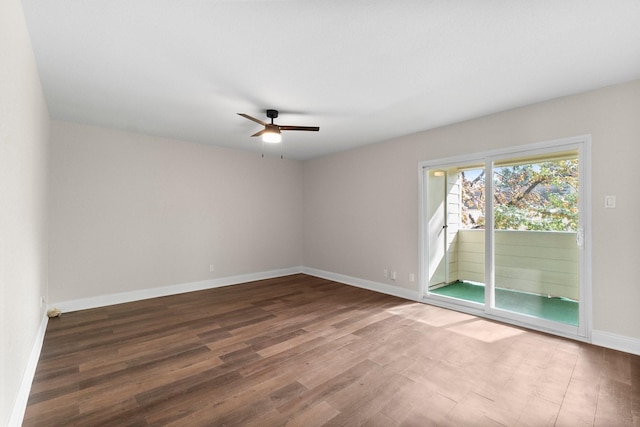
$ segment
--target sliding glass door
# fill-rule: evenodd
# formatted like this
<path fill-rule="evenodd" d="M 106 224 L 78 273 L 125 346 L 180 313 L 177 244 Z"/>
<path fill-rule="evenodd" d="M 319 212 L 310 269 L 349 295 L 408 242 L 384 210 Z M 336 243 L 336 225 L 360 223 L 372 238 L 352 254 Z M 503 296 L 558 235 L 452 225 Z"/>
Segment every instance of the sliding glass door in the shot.
<path fill-rule="evenodd" d="M 585 205 L 584 140 L 544 144 L 504 152 L 488 153 L 477 158 L 455 159 L 423 164 L 422 242 L 423 254 L 421 277 L 425 299 L 436 304 L 455 307 L 520 324 L 570 335 L 585 336 L 588 295 L 584 243 Z"/>
<path fill-rule="evenodd" d="M 492 163 L 493 261 L 494 278 L 493 297 L 495 309 L 521 314 L 545 321 L 558 322 L 578 327 L 580 292 L 580 270 L 579 241 L 577 237 L 580 213 L 579 206 L 579 162 L 577 150 L 565 152 L 555 152 L 503 159 Z"/>
<path fill-rule="evenodd" d="M 483 304 L 485 299 L 484 280 L 485 272 L 484 217 L 484 168 L 471 164 L 462 164 L 429 170 L 426 175 L 428 186 L 427 190 L 429 211 L 427 220 L 429 233 L 428 250 L 429 261 L 428 266 L 429 275 L 428 290 L 436 294 L 458 299 L 462 302 L 476 304 Z"/>
<path fill-rule="evenodd" d="M 448 212 L 447 205 L 447 182 L 446 171 L 436 169 L 429 171 L 427 180 L 428 184 L 428 189 L 427 193 L 429 198 L 428 227 L 429 250 L 428 261 L 429 269 L 429 277 L 428 281 L 430 287 L 442 286 L 448 282 L 449 269 L 448 264 L 449 260 L 447 248 L 447 216 Z"/>

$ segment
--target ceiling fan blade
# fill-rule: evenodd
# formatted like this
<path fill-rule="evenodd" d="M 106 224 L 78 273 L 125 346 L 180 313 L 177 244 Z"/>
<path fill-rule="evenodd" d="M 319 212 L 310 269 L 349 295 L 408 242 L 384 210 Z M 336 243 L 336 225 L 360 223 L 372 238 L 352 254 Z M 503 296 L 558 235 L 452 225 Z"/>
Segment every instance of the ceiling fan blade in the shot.
<path fill-rule="evenodd" d="M 255 137 L 263 135 L 267 130 L 266 128 L 252 135 L 251 136 L 251 137 Z"/>
<path fill-rule="evenodd" d="M 319 131 L 319 127 L 311 126 L 298 126 L 282 125 L 278 125 L 281 131 L 286 131 L 284 130 L 290 131 Z"/>
<path fill-rule="evenodd" d="M 237 113 L 237 114 L 250 120 L 265 126 L 268 124 L 264 122 L 247 114 L 243 113 Z"/>

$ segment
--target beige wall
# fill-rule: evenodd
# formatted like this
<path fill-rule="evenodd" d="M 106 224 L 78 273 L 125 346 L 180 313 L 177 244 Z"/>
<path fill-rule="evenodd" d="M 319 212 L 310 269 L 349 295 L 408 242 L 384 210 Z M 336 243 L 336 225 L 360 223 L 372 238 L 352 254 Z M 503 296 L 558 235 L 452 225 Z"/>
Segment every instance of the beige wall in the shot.
<path fill-rule="evenodd" d="M 592 134 L 592 229 L 589 235 L 593 245 L 593 329 L 640 340 L 640 322 L 637 315 L 640 287 L 637 282 L 640 247 L 636 242 L 640 232 L 637 166 L 640 161 L 640 80 L 550 101 L 416 134 L 375 145 L 304 162 L 304 263 L 306 267 L 417 290 L 418 284 L 409 282 L 408 274 L 418 272 L 418 162 L 423 161 L 585 134 Z M 617 209 L 604 209 L 604 195 L 617 195 Z M 385 267 L 398 270 L 398 279 L 394 282 L 383 277 Z"/>
<path fill-rule="evenodd" d="M 6 425 L 17 398 L 20 387 L 44 314 L 44 308 L 40 304 L 41 295 L 46 297 L 47 256 L 46 225 L 46 184 L 49 119 L 21 7 L 20 0 L 5 0 L 0 3 L 0 293 L 0 425 Z"/>
<path fill-rule="evenodd" d="M 408 281 L 408 273 L 417 273 L 418 161 L 420 157 L 420 146 L 400 142 L 377 145 L 304 162 L 304 266 L 367 280 L 408 288 L 416 288 L 417 284 Z M 383 269 L 398 271 L 396 281 L 385 279 Z"/>
<path fill-rule="evenodd" d="M 256 154 L 52 120 L 50 239 L 50 293 L 52 301 L 59 302 L 245 274 L 299 266 L 301 262 L 302 176 L 300 162 L 260 156 Z M 214 272 L 209 271 L 210 264 L 214 265 Z"/>

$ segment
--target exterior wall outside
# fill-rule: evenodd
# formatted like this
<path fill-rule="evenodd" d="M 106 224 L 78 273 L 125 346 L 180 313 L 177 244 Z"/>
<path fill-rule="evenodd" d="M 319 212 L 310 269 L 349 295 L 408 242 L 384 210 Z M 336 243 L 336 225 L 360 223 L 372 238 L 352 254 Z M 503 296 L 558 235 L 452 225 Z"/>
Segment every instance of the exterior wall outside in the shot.
<path fill-rule="evenodd" d="M 448 170 L 447 177 L 447 191 L 446 195 L 447 199 L 448 218 L 447 225 L 447 244 L 449 271 L 447 282 L 453 282 L 460 279 L 459 272 L 460 268 L 458 252 L 459 238 L 458 232 L 461 226 L 462 199 L 461 198 L 461 175 Z"/>
<path fill-rule="evenodd" d="M 576 244 L 576 233 L 565 232 L 516 231 L 498 230 L 495 233 L 495 251 L 496 273 L 495 281 L 497 287 L 550 296 L 560 296 L 579 301 L 579 256 Z M 460 273 L 457 279 L 484 283 L 485 241 L 485 230 L 460 230 L 457 249 Z"/>

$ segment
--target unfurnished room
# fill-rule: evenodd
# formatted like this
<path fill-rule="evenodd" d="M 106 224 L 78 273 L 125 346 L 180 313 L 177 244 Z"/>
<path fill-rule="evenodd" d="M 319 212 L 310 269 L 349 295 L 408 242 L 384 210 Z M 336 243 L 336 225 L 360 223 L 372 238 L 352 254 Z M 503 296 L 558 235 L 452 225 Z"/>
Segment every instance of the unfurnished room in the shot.
<path fill-rule="evenodd" d="M 0 426 L 636 426 L 640 425 L 640 191 L 640 3 L 636 0 L 481 1 L 131 0 L 3 0 L 0 7 Z"/>

